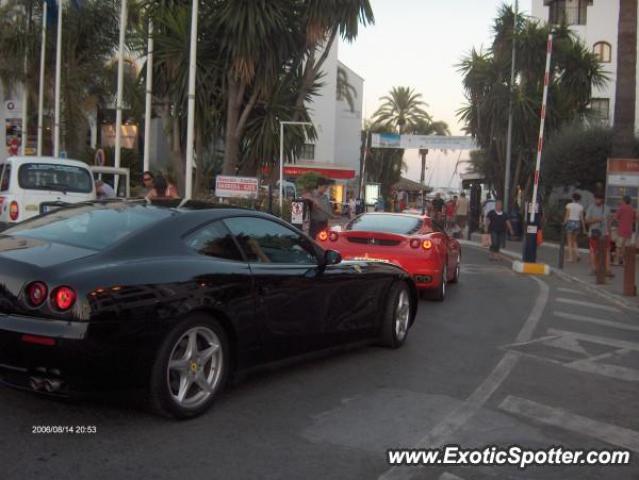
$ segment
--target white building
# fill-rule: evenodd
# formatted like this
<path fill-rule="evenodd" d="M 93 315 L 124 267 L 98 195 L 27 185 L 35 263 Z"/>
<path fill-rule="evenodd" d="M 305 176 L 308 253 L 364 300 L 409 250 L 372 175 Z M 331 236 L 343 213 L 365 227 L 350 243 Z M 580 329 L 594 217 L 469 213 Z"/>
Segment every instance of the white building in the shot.
<path fill-rule="evenodd" d="M 331 197 L 337 202 L 345 201 L 347 184 L 359 174 L 360 164 L 364 79 L 338 60 L 338 47 L 335 41 L 322 67 L 323 75 L 320 81 L 322 85 L 318 93 L 307 106 L 318 136 L 314 143 L 306 145 L 294 164 L 285 165 L 285 175 L 291 179 L 306 172 L 313 171 L 335 180 L 335 184 L 331 189 Z M 338 81 L 348 93 L 338 99 Z"/>
<path fill-rule="evenodd" d="M 556 23 L 566 22 L 592 52 L 596 54 L 610 79 L 604 87 L 594 89 L 592 95 L 591 110 L 604 121 L 612 125 L 614 117 L 614 111 L 617 69 L 617 52 L 618 28 L 620 0 L 532 0 L 532 16 L 545 22 Z M 637 95 L 637 104 L 635 125 L 639 127 L 639 95 Z"/>

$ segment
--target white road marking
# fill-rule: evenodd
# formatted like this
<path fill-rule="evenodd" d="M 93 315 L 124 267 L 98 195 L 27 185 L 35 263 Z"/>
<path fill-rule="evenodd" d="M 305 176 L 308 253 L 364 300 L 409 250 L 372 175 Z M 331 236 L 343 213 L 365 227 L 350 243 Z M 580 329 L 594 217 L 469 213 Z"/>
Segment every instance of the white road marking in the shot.
<path fill-rule="evenodd" d="M 555 298 L 557 302 L 573 305 L 583 306 L 585 307 L 602 310 L 612 312 L 619 313 L 622 311 L 615 307 L 604 305 L 597 303 L 571 299 L 562 297 Z"/>
<path fill-rule="evenodd" d="M 544 345 L 548 345 L 553 347 L 558 348 L 588 356 L 588 352 L 586 351 L 584 347 L 579 344 L 578 340 L 573 337 L 567 336 L 560 336 L 552 339 L 543 343 Z"/>
<path fill-rule="evenodd" d="M 439 480 L 464 480 L 464 479 L 455 475 L 451 474 L 447 472 L 444 472 L 441 476 L 440 474 Z"/>
<path fill-rule="evenodd" d="M 639 452 L 639 432 L 629 429 L 591 419 L 580 415 L 574 414 L 564 409 L 545 405 L 526 399 L 508 395 L 498 407 L 502 410 L 528 418 L 535 421 L 597 439 L 616 446 L 629 449 L 635 452 Z"/>
<path fill-rule="evenodd" d="M 553 335 L 568 336 L 573 337 L 579 340 L 606 345 L 620 349 L 625 349 L 639 351 L 639 343 L 598 336 L 585 334 L 581 333 L 550 328 L 548 330 L 548 334 Z"/>
<path fill-rule="evenodd" d="M 607 320 L 581 315 L 563 312 L 554 311 L 553 315 L 557 317 L 573 320 L 587 322 L 600 325 L 605 326 L 633 331 L 639 331 L 639 325 L 634 325 L 626 323 Z"/>
<path fill-rule="evenodd" d="M 569 288 L 561 287 L 560 287 L 556 290 L 565 293 L 576 294 L 581 295 L 585 295 L 585 293 L 581 291 Z"/>
<path fill-rule="evenodd" d="M 451 435 L 477 413 L 510 374 L 520 358 L 520 353 L 508 351 L 489 375 L 473 392 L 469 397 L 450 413 L 437 425 L 420 440 L 414 448 L 426 448 L 443 445 L 450 439 Z M 528 277 L 539 285 L 539 292 L 535 302 L 515 341 L 520 343 L 529 341 L 542 315 L 549 298 L 549 287 L 545 282 L 535 277 Z M 415 467 L 399 467 L 395 466 L 383 473 L 379 478 L 380 480 L 399 479 L 410 479 L 415 473 Z"/>
<path fill-rule="evenodd" d="M 572 362 L 565 365 L 565 366 L 582 372 L 606 376 L 611 378 L 631 382 L 639 382 L 639 370 L 634 369 L 617 365 L 608 364 L 595 362 L 590 359 L 585 359 Z"/>

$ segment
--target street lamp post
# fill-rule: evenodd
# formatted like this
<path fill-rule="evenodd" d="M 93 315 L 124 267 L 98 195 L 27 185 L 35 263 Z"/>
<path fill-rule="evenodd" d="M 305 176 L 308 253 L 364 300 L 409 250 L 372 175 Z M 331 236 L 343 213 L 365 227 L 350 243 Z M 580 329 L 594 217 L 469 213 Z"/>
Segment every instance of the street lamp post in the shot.
<path fill-rule="evenodd" d="M 310 122 L 296 121 L 280 121 L 280 140 L 279 177 L 279 207 L 280 217 L 282 217 L 283 207 L 283 191 L 284 163 L 284 125 L 301 125 L 310 126 L 314 125 Z"/>
<path fill-rule="evenodd" d="M 197 67 L 197 46 L 198 24 L 198 14 L 199 0 L 193 0 L 192 4 L 191 19 L 190 50 L 188 85 L 187 118 L 187 134 L 186 157 L 185 180 L 185 199 L 191 199 L 193 186 L 194 146 L 195 108 L 196 79 Z"/>

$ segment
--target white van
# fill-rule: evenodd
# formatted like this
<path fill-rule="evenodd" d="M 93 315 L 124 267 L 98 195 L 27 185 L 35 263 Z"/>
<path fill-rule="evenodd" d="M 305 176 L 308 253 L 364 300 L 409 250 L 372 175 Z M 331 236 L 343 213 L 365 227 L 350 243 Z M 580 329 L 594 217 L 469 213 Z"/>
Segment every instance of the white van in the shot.
<path fill-rule="evenodd" d="M 93 176 L 89 166 L 84 162 L 73 160 L 48 157 L 10 157 L 0 164 L 0 230 L 10 224 L 20 222 L 32 217 L 52 210 L 66 204 L 95 200 L 96 194 Z"/>

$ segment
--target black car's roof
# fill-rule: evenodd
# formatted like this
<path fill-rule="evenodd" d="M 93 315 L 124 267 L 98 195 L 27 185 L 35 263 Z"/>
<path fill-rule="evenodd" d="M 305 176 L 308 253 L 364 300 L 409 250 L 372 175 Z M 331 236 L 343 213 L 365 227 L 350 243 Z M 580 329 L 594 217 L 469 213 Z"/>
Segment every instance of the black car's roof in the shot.
<path fill-rule="evenodd" d="M 118 199 L 96 200 L 69 205 L 68 208 L 72 208 L 80 205 L 84 206 L 91 205 L 97 206 L 114 205 L 118 205 L 118 207 L 133 207 L 143 205 L 151 206 L 163 209 L 169 209 L 177 213 L 185 214 L 204 211 L 209 211 L 212 213 L 218 213 L 221 215 L 231 213 L 253 212 L 264 213 L 251 209 L 211 202 L 198 200 L 170 199 L 158 199 L 149 201 L 143 198 L 138 199 Z"/>

